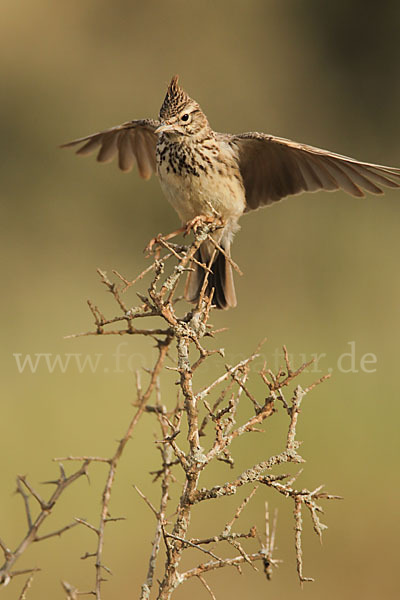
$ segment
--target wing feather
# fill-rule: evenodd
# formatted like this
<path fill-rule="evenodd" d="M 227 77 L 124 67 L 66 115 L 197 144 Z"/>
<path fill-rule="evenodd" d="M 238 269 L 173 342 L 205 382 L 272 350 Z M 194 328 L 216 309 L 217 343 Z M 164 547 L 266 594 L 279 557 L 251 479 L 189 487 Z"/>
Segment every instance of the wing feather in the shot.
<path fill-rule="evenodd" d="M 309 156 L 303 157 L 302 153 L 297 153 L 297 158 L 301 157 L 306 162 L 311 166 L 318 177 L 319 185 L 316 190 L 320 189 L 324 189 L 330 191 L 336 190 L 339 188 L 339 184 L 337 174 L 333 173 L 327 166 L 320 161 L 316 160 L 313 156 Z"/>
<path fill-rule="evenodd" d="M 139 129 L 135 133 L 134 147 L 136 151 L 135 154 L 137 161 L 139 172 L 142 178 L 149 179 L 153 171 L 151 163 L 149 159 L 148 154 L 146 139 L 146 134 Z"/>
<path fill-rule="evenodd" d="M 131 139 L 130 131 L 126 130 L 119 135 L 118 144 L 118 165 L 121 170 L 127 172 L 131 170 L 135 162 L 135 155 L 131 143 Z"/>
<path fill-rule="evenodd" d="M 339 187 L 349 194 L 358 197 L 363 197 L 364 195 L 363 191 L 357 186 L 349 175 L 342 167 L 342 163 L 330 158 L 331 157 L 326 157 L 324 161 L 321 163 L 327 170 L 330 173 L 334 176 L 339 185 Z M 320 162 L 320 157 L 311 157 L 316 162 Z M 326 189 L 323 185 L 321 189 Z"/>
<path fill-rule="evenodd" d="M 400 169 L 392 167 L 359 161 L 355 159 L 315 147 L 285 139 L 255 132 L 229 136 L 229 141 L 238 149 L 239 165 L 245 189 L 247 210 L 252 210 L 279 200 L 285 196 L 297 194 L 304 191 L 313 192 L 319 190 L 333 191 L 340 189 L 351 195 L 359 197 L 364 196 L 364 191 L 380 195 L 383 191 L 380 187 L 400 188 Z"/>
<path fill-rule="evenodd" d="M 95 151 L 101 144 L 102 143 L 101 138 L 100 136 L 95 136 L 92 138 L 88 140 L 81 148 L 77 150 L 77 154 L 84 156 L 88 155 Z"/>
<path fill-rule="evenodd" d="M 106 133 L 102 136 L 101 141 L 101 147 L 99 152 L 97 156 L 97 161 L 102 163 L 105 162 L 111 162 L 117 154 L 118 150 L 118 140 L 122 132 L 118 131 L 116 132 L 112 132 Z"/>
<path fill-rule="evenodd" d="M 143 120 L 134 120 L 101 132 L 74 140 L 63 145 L 60 147 L 71 147 L 80 146 L 76 153 L 83 156 L 89 155 L 99 148 L 97 162 L 110 162 L 118 153 L 118 167 L 125 172 L 130 171 L 136 162 L 138 166 L 139 174 L 147 180 L 156 169 L 156 155 L 157 135 L 153 132 L 160 125 L 159 121 L 148 119 Z"/>
<path fill-rule="evenodd" d="M 303 181 L 300 185 L 300 190 L 313 192 L 321 188 L 322 184 L 321 180 L 318 176 L 315 170 L 309 161 L 305 160 L 305 159 L 300 152 L 296 157 L 299 168 L 303 177 Z"/>

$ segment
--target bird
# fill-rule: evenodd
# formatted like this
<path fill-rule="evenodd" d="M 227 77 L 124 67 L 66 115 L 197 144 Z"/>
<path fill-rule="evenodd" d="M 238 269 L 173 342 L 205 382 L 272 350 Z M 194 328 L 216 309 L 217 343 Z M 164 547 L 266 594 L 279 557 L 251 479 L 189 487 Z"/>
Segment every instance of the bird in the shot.
<path fill-rule="evenodd" d="M 362 197 L 366 193 L 383 194 L 383 187 L 400 188 L 400 169 L 362 161 L 313 146 L 268 134 L 257 132 L 235 134 L 214 132 L 199 104 L 181 88 L 176 74 L 169 84 L 157 119 L 142 119 L 128 121 L 120 125 L 65 143 L 62 147 L 79 147 L 76 154 L 85 156 L 97 151 L 97 162 L 108 162 L 117 156 L 119 168 L 126 173 L 136 165 L 141 177 L 147 181 L 154 172 L 158 177 L 162 191 L 178 214 L 182 225 L 201 219 L 210 220 L 219 214 L 222 225 L 199 247 L 186 282 L 185 297 L 189 302 L 197 302 L 207 276 L 205 293 L 217 308 L 224 309 L 235 307 L 237 303 L 232 270 L 231 247 L 234 235 L 239 229 L 238 220 L 243 214 L 274 203 L 288 196 L 309 192 L 342 190 L 355 197 Z M 208 270 L 203 268 L 202 264 L 208 265 Z"/>

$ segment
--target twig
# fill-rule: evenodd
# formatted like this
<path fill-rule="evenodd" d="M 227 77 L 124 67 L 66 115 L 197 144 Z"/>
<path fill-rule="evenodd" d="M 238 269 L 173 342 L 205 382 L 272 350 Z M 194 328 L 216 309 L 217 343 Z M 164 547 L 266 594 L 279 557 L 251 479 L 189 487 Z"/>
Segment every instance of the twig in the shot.
<path fill-rule="evenodd" d="M 115 282 L 102 270 L 98 270 L 101 282 L 116 304 L 119 313 L 109 318 L 94 302 L 87 302 L 94 321 L 93 330 L 71 336 L 138 335 L 156 342 L 157 357 L 153 367 L 145 370 L 148 381 L 143 385 L 140 372 L 136 372 L 136 394 L 133 413 L 123 435 L 109 457 L 71 454 L 54 460 L 59 463 L 60 475 L 57 480 L 45 482 L 56 487 L 49 498 L 43 497 L 24 475 L 17 478 L 17 491 L 23 500 L 28 530 L 15 550 L 10 549 L 4 540 L 0 540 L 4 563 L 0 570 L 0 582 L 6 585 L 13 577 L 28 571 L 14 571 L 13 566 L 30 544 L 61 535 L 79 524 L 95 534 L 94 547 L 83 555 L 82 559 L 94 559 L 95 577 L 93 589 L 83 593 L 65 581 L 63 586 L 69 600 L 75 600 L 84 593 L 101 600 L 105 573 L 112 574 L 103 561 L 106 526 L 123 518 L 111 516 L 110 507 L 113 487 L 123 453 L 144 413 L 157 421 L 158 433 L 155 443 L 162 461 L 151 473 L 154 486 L 160 485 L 158 501 L 151 500 L 135 485 L 135 489 L 151 510 L 156 522 L 147 569 L 141 588 L 140 600 L 150 600 L 151 594 L 159 600 L 169 600 L 177 588 L 193 577 L 197 577 L 213 600 L 215 596 L 204 576 L 207 572 L 233 566 L 240 572 L 244 563 L 256 569 L 255 563 L 261 561 L 267 580 L 280 561 L 274 557 L 277 520 L 276 511 L 271 524 L 267 502 L 265 506 L 265 542 L 258 537 L 256 524 L 237 532 L 243 511 L 258 489 L 261 494 L 277 494 L 294 503 L 296 565 L 300 582 L 311 581 L 303 575 L 302 506 L 309 511 L 314 531 L 320 539 L 325 526 L 320 519 L 322 501 L 339 498 L 322 491 L 322 486 L 300 490 L 293 487 L 299 472 L 292 474 L 275 472 L 277 468 L 288 463 L 303 464 L 296 437 L 302 401 L 326 376 L 305 387 L 297 386 L 297 379 L 311 363 L 307 361 L 297 369 L 292 368 L 287 348 L 283 346 L 283 366 L 275 372 L 265 366 L 259 374 L 265 386 L 263 395 L 253 391 L 251 365 L 259 355 L 261 344 L 253 354 L 233 366 L 225 365 L 224 372 L 198 387 L 204 365 L 216 355 L 225 356 L 221 348 L 209 348 L 208 342 L 219 333 L 208 323 L 212 312 L 212 294 L 207 293 L 208 277 L 213 262 L 202 264 L 195 256 L 204 241 L 212 242 L 215 254 L 222 252 L 235 270 L 240 270 L 219 244 L 217 231 L 224 225 L 217 214 L 215 219 L 207 218 L 193 222 L 194 240 L 185 246 L 170 241 L 178 232 L 154 238 L 151 244 L 154 261 L 135 278 L 131 279 L 114 270 Z M 244 435 L 264 431 L 265 424 L 280 406 L 289 417 L 282 436 L 282 446 L 273 454 L 266 449 L 262 459 L 250 461 L 242 472 L 234 473 L 229 482 L 223 480 L 208 488 L 199 486 L 200 476 L 213 460 L 221 460 L 234 469 L 234 450 Z M 42 524 L 53 512 L 60 497 L 66 488 L 87 473 L 93 463 L 105 464 L 105 472 L 98 520 L 95 524 L 81 517 L 49 533 L 38 535 Z M 233 495 L 244 485 L 251 488 L 222 530 L 216 531 L 211 520 L 202 539 L 188 537 L 194 506 L 200 502 Z M 204 270 L 204 282 L 196 304 L 189 308 L 179 301 L 177 291 L 184 276 L 192 269 L 192 263 Z M 161 391 L 160 374 L 164 368 L 177 377 L 177 399 L 174 406 L 162 400 L 172 395 Z M 180 571 L 183 556 L 192 548 L 213 559 Z M 147 294 L 136 291 L 136 305 L 129 306 L 125 293 L 151 273 Z M 80 462 L 79 468 L 67 478 L 62 462 Z M 158 591 L 153 590 L 156 568 L 160 574 Z M 38 515 L 33 519 L 30 502 L 38 506 Z M 229 551 L 230 556 L 220 558 L 218 548 Z M 160 555 L 165 555 L 164 569 L 160 565 Z M 29 579 L 20 597 L 25 599 Z M 254 522 L 259 521 L 258 512 L 254 511 Z M 138 318 L 143 326 L 137 329 Z"/>
<path fill-rule="evenodd" d="M 19 596 L 18 600 L 26 600 L 27 597 L 27 593 L 32 584 L 32 582 L 34 577 L 34 573 L 32 573 L 28 578 L 25 583 Z"/>
<path fill-rule="evenodd" d="M 67 478 L 62 468 L 60 468 L 60 477 L 54 491 L 46 502 L 42 500 L 27 481 L 26 477 L 18 477 L 18 490 L 23 496 L 28 518 L 28 529 L 23 539 L 13 551 L 9 550 L 3 542 L 2 547 L 5 557 L 5 561 L 0 570 L 0 583 L 4 583 L 11 577 L 16 575 L 11 570 L 13 566 L 19 558 L 36 538 L 39 530 L 43 523 L 52 513 L 59 499 L 65 490 L 73 483 L 81 477 L 86 475 L 87 469 L 89 462 L 85 460 L 80 468 L 73 473 Z M 36 499 L 40 498 L 40 510 L 37 516 L 34 520 L 30 517 L 28 500 L 22 491 L 21 482 L 25 485 L 29 491 Z"/>

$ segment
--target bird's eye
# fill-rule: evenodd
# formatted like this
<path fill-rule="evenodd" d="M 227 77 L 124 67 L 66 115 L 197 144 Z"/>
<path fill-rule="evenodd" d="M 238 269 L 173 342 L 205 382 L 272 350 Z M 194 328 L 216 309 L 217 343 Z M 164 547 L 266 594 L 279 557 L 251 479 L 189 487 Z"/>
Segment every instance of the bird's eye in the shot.
<path fill-rule="evenodd" d="M 186 113 L 181 116 L 181 120 L 184 122 L 188 122 L 189 118 L 189 114 L 187 113 Z"/>

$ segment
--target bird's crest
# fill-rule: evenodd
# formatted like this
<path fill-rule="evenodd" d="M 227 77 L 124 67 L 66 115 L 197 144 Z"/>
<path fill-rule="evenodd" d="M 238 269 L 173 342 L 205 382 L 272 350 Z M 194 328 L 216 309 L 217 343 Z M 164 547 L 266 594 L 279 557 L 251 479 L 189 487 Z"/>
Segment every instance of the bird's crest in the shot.
<path fill-rule="evenodd" d="M 177 115 L 187 104 L 191 99 L 182 88 L 178 85 L 178 75 L 175 75 L 172 79 L 168 87 L 167 92 L 160 110 L 160 119 L 165 120 L 169 119 Z"/>

